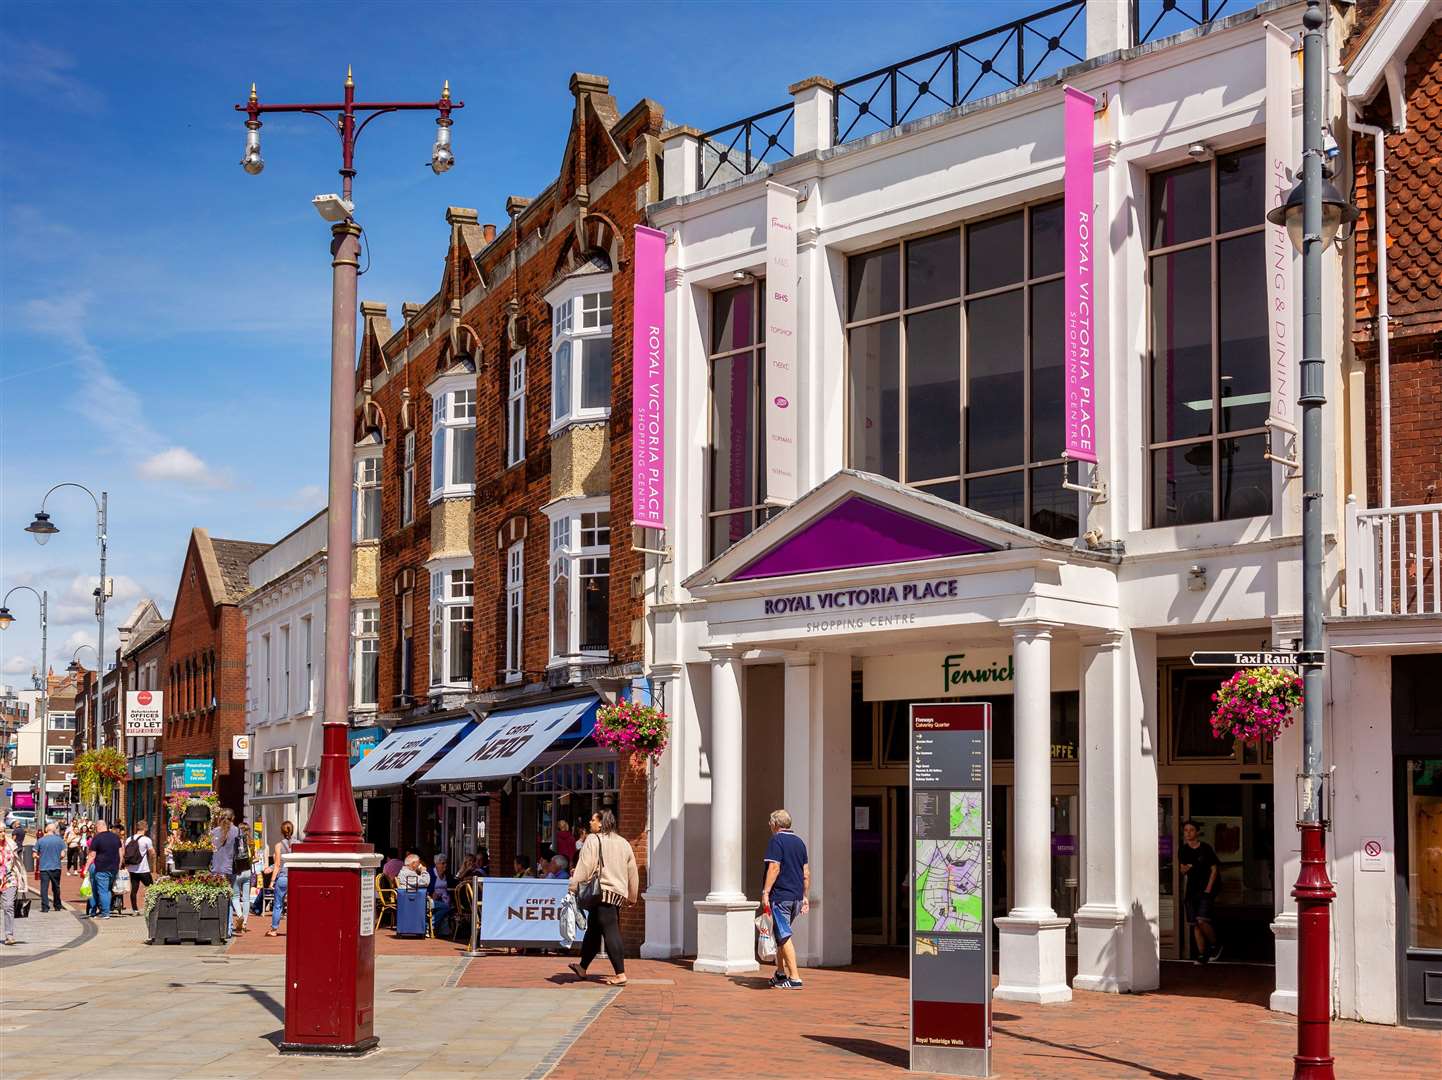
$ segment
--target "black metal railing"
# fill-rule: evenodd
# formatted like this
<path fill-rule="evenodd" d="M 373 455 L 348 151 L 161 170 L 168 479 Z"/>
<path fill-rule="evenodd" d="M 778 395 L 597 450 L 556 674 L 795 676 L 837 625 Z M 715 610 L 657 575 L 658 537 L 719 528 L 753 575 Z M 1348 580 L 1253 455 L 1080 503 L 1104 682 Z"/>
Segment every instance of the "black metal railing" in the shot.
<path fill-rule="evenodd" d="M 1134 44 L 1139 45 L 1156 38 L 1162 38 L 1213 22 L 1227 13 L 1233 14 L 1256 4 L 1254 0 L 1233 3 L 1229 0 L 1131 0 Z"/>
<path fill-rule="evenodd" d="M 966 101 L 1014 88 L 1053 73 L 1068 62 L 1081 62 L 1085 56 L 1085 0 L 1066 1 L 912 58 L 839 84 L 835 89 L 834 140 L 835 145 L 961 105 Z"/>
<path fill-rule="evenodd" d="M 750 175 L 760 166 L 768 161 L 780 161 L 792 156 L 792 141 L 793 105 L 789 103 L 703 133 L 700 137 L 700 151 L 698 157 L 698 190 L 703 190 L 714 183 L 727 181 Z"/>

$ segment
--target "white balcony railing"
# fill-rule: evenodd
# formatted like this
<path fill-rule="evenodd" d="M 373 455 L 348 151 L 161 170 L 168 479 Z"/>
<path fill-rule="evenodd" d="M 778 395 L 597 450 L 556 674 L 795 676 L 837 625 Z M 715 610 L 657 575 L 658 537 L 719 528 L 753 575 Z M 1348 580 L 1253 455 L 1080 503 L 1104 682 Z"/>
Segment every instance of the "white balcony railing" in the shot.
<path fill-rule="evenodd" d="M 1442 514 L 1442 503 L 1360 510 L 1354 499 L 1349 499 L 1347 507 L 1347 614 L 1356 615 L 1442 614 Z"/>

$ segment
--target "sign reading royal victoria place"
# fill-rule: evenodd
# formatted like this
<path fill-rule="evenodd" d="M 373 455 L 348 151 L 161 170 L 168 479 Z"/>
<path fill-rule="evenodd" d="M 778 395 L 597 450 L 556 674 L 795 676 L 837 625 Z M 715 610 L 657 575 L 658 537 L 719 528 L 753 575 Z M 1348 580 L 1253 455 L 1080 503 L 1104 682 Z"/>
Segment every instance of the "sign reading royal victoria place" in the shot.
<path fill-rule="evenodd" d="M 962 1076 L 989 1076 L 991 1036 L 991 774 L 990 761 L 991 705 L 986 702 L 951 702 L 911 705 L 911 851 L 913 860 L 910 949 L 910 1060 L 911 1070 Z"/>

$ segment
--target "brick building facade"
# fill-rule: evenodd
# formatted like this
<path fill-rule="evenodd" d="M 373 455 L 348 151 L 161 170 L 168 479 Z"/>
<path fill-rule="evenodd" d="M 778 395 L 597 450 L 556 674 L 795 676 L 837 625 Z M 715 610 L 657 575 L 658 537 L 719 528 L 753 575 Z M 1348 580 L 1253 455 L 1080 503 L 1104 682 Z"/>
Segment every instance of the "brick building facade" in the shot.
<path fill-rule="evenodd" d="M 249 563 L 269 548 L 268 544 L 211 538 L 205 529 L 195 528 L 191 534 L 173 606 L 166 650 L 164 701 L 165 732 L 160 744 L 165 767 L 193 758 L 213 760 L 214 786 L 223 806 L 240 809 L 245 789 L 246 763 L 231 761 L 232 736 L 245 734 L 246 650 L 245 618 L 236 604 L 250 590 L 247 575 Z"/>
<path fill-rule="evenodd" d="M 401 306 L 402 324 L 394 329 L 383 303 L 364 302 L 358 376 L 357 434 L 356 627 L 374 626 L 363 610 L 372 602 L 378 617 L 376 714 L 386 727 L 426 722 L 470 708 L 476 714 L 575 699 L 625 685 L 642 675 L 642 557 L 630 545 L 631 280 L 633 229 L 659 194 L 661 107 L 646 99 L 620 114 L 606 78 L 577 73 L 569 81 L 575 106 L 557 179 L 535 198 L 510 197 L 505 208 L 510 223 L 499 232 L 469 208 L 448 208 L 449 244 L 439 290 L 426 304 Z M 507 872 L 519 846 L 532 859 L 554 816 L 579 803 L 563 792 L 536 821 L 523 774 L 515 795 L 482 800 L 491 864 Z M 371 839 L 385 846 L 450 847 L 436 820 L 443 812 L 408 799 L 376 809 L 390 816 L 389 831 L 368 820 Z M 617 789 L 604 795 L 645 868 L 645 776 L 611 760 Z M 624 918 L 628 947 L 638 946 L 645 928 L 638 904 Z"/>

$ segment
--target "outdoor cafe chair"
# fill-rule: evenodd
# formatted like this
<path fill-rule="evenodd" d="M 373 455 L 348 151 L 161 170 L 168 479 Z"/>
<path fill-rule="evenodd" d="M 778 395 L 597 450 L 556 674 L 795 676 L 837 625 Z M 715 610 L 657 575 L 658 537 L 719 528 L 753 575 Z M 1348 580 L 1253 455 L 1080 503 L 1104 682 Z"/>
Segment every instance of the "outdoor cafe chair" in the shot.
<path fill-rule="evenodd" d="M 475 887 L 473 882 L 468 880 L 460 883 L 455 890 L 455 903 L 451 914 L 453 927 L 452 940 L 456 941 L 460 939 L 461 931 L 464 926 L 468 931 L 471 919 L 472 907 L 472 897 Z"/>
<path fill-rule="evenodd" d="M 385 916 L 389 912 L 392 918 L 392 925 L 395 926 L 396 912 L 396 887 L 394 882 L 384 874 L 378 874 L 376 880 L 376 891 L 378 912 L 377 917 L 377 927 L 382 927 Z"/>

